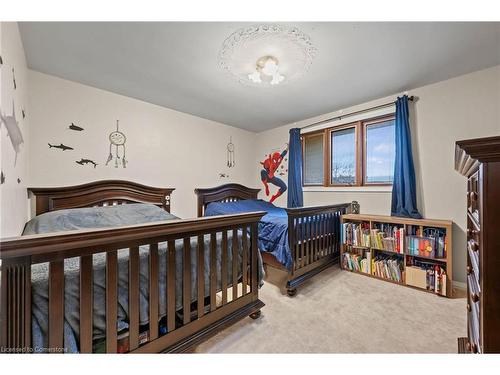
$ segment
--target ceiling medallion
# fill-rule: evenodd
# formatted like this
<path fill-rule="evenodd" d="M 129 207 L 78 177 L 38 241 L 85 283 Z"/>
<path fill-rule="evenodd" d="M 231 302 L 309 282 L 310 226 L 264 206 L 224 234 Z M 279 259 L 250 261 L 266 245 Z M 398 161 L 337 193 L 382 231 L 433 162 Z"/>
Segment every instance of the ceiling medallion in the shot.
<path fill-rule="evenodd" d="M 309 68 L 317 52 L 316 48 L 312 43 L 309 36 L 294 27 L 263 24 L 239 29 L 226 39 L 219 54 L 219 66 L 242 84 L 260 87 L 270 87 L 291 82 L 302 76 Z"/>

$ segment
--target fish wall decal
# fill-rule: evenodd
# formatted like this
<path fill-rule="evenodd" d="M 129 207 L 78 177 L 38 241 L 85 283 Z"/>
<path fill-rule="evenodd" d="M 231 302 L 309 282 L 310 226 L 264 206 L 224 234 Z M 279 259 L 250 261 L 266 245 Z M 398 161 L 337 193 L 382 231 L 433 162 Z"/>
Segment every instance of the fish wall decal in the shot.
<path fill-rule="evenodd" d="M 72 147 L 68 146 L 65 145 L 61 143 L 60 145 L 53 145 L 49 143 L 48 144 L 49 148 L 56 148 L 60 149 L 64 151 L 69 150 L 75 150 Z"/>
<path fill-rule="evenodd" d="M 17 162 L 17 155 L 20 151 L 20 145 L 24 142 L 22 134 L 20 129 L 19 124 L 16 118 L 15 107 L 14 101 L 13 100 L 12 109 L 12 115 L 8 116 L 3 114 L 0 109 L 0 125 L 3 123 L 5 126 L 12 145 L 16 154 L 15 158 L 14 165 L 15 166 Z"/>
<path fill-rule="evenodd" d="M 21 183 L 21 179 L 19 178 L 17 178 L 17 183 L 20 184 Z"/>
<path fill-rule="evenodd" d="M 73 123 L 71 123 L 71 125 L 69 127 L 70 130 L 78 131 L 82 131 L 85 129 L 81 127 L 76 125 Z"/>
<path fill-rule="evenodd" d="M 95 169 L 98 164 L 93 161 L 89 159 L 80 158 L 82 159 L 79 161 L 75 161 L 77 164 L 82 165 L 89 164 L 93 164 L 93 166 Z"/>

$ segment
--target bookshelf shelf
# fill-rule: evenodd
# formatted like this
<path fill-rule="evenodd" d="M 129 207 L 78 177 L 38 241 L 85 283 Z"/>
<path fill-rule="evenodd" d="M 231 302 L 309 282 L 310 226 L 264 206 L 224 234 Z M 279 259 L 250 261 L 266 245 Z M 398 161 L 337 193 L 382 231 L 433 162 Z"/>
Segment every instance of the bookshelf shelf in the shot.
<path fill-rule="evenodd" d="M 402 256 L 406 254 L 396 252 L 394 251 L 380 248 L 372 247 L 367 247 L 365 248 L 370 249 L 374 251 L 381 251 L 389 254 L 393 254 L 395 255 Z M 349 246 L 351 246 L 350 244 Z"/>
<path fill-rule="evenodd" d="M 392 283 L 400 285 L 405 285 L 401 282 L 385 278 L 380 277 L 376 275 L 371 274 L 364 272 L 345 269 L 346 271 L 359 274 L 376 279 Z"/>
<path fill-rule="evenodd" d="M 421 256 L 420 255 L 404 254 L 407 256 L 416 258 L 424 260 L 427 260 L 435 262 L 447 263 L 447 259 L 445 258 L 440 258 Z"/>
<path fill-rule="evenodd" d="M 452 221 L 444 220 L 410 219 L 397 217 L 374 215 L 346 214 L 341 217 L 343 232 L 340 259 L 341 268 L 345 270 L 388 282 L 409 287 L 442 296 L 452 297 Z M 409 253 L 408 243 L 415 245 L 411 240 L 423 241 L 418 244 L 418 248 L 413 247 L 413 252 Z M 438 233 L 432 237 L 422 235 L 429 232 Z M 378 275 L 388 275 L 392 278 L 383 277 Z M 352 233 L 354 227 L 357 235 Z M 418 249 L 420 254 L 413 253 Z M 379 246 L 363 246 L 377 244 Z M 369 270 L 368 274 L 362 270 Z"/>

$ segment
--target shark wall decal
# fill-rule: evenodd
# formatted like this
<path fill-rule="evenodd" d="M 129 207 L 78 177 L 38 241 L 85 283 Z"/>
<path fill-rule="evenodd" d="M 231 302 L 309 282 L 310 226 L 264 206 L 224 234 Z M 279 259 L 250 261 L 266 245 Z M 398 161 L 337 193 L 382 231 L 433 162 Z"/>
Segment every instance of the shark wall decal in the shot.
<path fill-rule="evenodd" d="M 81 127 L 76 125 L 73 123 L 71 123 L 71 125 L 69 127 L 70 130 L 78 131 L 82 131 L 85 129 Z"/>
<path fill-rule="evenodd" d="M 61 143 L 60 145 L 53 145 L 49 143 L 48 144 L 49 148 L 55 148 L 63 150 L 61 151 L 71 150 L 75 150 L 72 147 L 68 146 L 65 145 Z"/>
<path fill-rule="evenodd" d="M 20 145 L 24 143 L 23 137 L 20 129 L 19 124 L 16 118 L 15 107 L 14 101 L 13 100 L 12 111 L 12 115 L 8 116 L 3 114 L 0 109 L 0 125 L 3 123 L 5 126 L 12 145 L 16 154 L 15 158 L 14 165 L 15 166 L 17 162 L 17 155 L 20 151 Z"/>
<path fill-rule="evenodd" d="M 80 161 L 76 161 L 77 164 L 83 165 L 88 164 L 92 164 L 95 169 L 98 164 L 93 161 L 89 159 L 81 158 L 81 160 Z"/>

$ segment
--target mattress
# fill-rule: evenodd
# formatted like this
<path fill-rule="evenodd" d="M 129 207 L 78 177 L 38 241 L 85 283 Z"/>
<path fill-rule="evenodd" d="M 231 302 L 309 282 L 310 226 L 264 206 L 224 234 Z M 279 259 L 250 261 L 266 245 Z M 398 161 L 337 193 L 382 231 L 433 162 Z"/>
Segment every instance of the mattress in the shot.
<path fill-rule="evenodd" d="M 260 251 L 270 253 L 287 269 L 291 270 L 293 262 L 288 240 L 288 216 L 285 209 L 277 207 L 271 203 L 257 199 L 252 199 L 248 200 L 242 200 L 230 202 L 213 202 L 208 204 L 205 211 L 205 216 L 209 216 L 242 213 L 256 211 L 263 211 L 268 212 L 261 219 L 258 226 L 258 246 Z"/>

